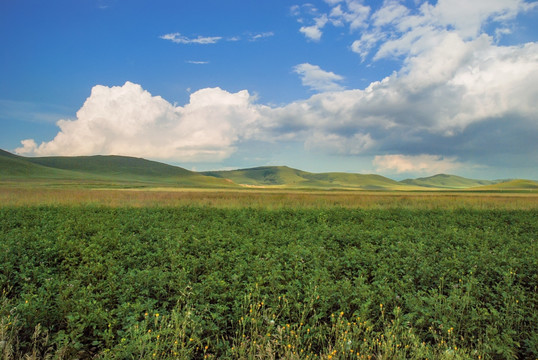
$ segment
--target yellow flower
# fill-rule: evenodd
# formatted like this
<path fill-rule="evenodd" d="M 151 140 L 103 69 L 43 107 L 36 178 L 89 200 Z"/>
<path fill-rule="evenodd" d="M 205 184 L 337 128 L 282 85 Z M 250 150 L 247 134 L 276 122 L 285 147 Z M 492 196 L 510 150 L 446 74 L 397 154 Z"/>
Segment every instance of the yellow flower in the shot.
<path fill-rule="evenodd" d="M 159 313 L 157 313 L 156 312 L 155 317 L 159 317 Z"/>

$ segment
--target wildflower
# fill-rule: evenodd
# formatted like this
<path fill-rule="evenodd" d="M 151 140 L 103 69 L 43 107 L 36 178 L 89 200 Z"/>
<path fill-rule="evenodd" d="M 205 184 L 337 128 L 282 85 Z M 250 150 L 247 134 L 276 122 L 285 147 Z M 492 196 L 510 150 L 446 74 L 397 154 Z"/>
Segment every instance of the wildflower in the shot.
<path fill-rule="evenodd" d="M 157 313 L 156 312 L 155 317 L 159 317 L 159 313 Z"/>

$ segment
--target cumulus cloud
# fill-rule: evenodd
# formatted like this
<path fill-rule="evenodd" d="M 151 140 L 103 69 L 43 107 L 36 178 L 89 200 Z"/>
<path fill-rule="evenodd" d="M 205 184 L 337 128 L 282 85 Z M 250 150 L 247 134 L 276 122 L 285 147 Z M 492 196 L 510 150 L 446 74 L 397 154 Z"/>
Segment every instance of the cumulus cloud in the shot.
<path fill-rule="evenodd" d="M 494 31 L 498 37 L 507 32 L 505 24 L 508 20 L 514 19 L 518 13 L 524 12 L 536 7 L 538 3 L 527 3 L 522 0 L 467 1 L 463 0 L 439 0 L 435 5 L 425 2 L 415 12 L 396 1 L 389 0 L 384 2 L 382 7 L 372 14 L 367 30 L 363 31 L 360 39 L 354 41 L 351 48 L 355 52 L 364 58 L 370 51 L 378 46 L 378 50 L 374 53 L 374 60 L 390 57 L 405 56 L 414 56 L 426 50 L 435 45 L 439 38 L 444 37 L 447 32 L 456 34 L 465 41 L 475 39 L 481 35 L 485 26 L 492 23 L 496 25 Z"/>
<path fill-rule="evenodd" d="M 483 27 L 493 21 L 502 24 L 532 6 L 520 1 L 496 0 L 486 7 L 474 2 L 466 5 L 455 0 L 439 0 L 434 6 L 426 2 L 415 13 L 403 8 L 400 2 L 386 1 L 370 18 L 371 23 L 351 48 L 365 58 L 402 57 L 402 68 L 363 89 L 346 90 L 340 85 L 344 78 L 310 63 L 300 64 L 294 67 L 303 84 L 318 93 L 305 100 L 297 101 L 278 107 L 262 106 L 246 91 L 231 93 L 217 88 L 200 90 L 192 94 L 189 103 L 182 107 L 177 107 L 131 83 L 118 87 L 96 86 L 74 120 L 58 120 L 60 130 L 53 140 L 39 144 L 31 139 L 24 140 L 17 152 L 22 154 L 55 155 L 120 154 L 183 161 L 216 161 L 228 157 L 245 141 L 291 141 L 303 144 L 306 150 L 348 156 L 368 156 L 375 159 L 375 167 L 384 172 L 419 172 L 423 171 L 448 172 L 466 164 L 503 162 L 506 167 L 514 156 L 526 156 L 527 167 L 538 166 L 538 121 L 538 42 L 501 47 L 492 36 L 482 32 Z M 325 17 L 323 25 L 339 20 L 351 29 L 352 21 L 343 15 L 351 12 L 351 3 L 357 5 L 354 11 L 365 13 L 354 1 L 329 1 L 335 11 Z M 447 4 L 459 5 L 469 13 L 467 19 L 459 19 L 451 14 Z"/>
<path fill-rule="evenodd" d="M 455 166 L 460 163 L 510 161 L 508 154 L 515 156 L 528 156 L 528 166 L 537 166 L 538 145 L 536 141 L 538 104 L 538 43 L 530 43 L 518 46 L 498 46 L 488 34 L 466 42 L 455 32 L 445 32 L 435 45 L 408 59 L 399 71 L 362 89 L 343 90 L 339 84 L 343 77 L 308 63 L 297 65 L 294 69 L 302 78 L 304 84 L 321 93 L 278 107 L 262 106 L 245 90 L 233 94 L 218 88 L 202 89 L 191 94 L 189 103 L 177 107 L 131 83 L 115 87 L 95 86 L 74 120 L 58 120 L 59 132 L 53 140 L 39 144 L 31 139 L 24 140 L 17 152 L 21 154 L 52 155 L 119 154 L 182 161 L 216 161 L 229 157 L 245 140 L 266 142 L 291 141 L 302 143 L 306 150 L 350 156 L 381 156 L 377 161 L 379 168 L 401 170 L 403 166 L 388 165 L 388 159 L 431 164 L 441 172 L 440 164 Z M 423 154 L 435 154 L 433 158 L 412 158 Z M 399 158 L 382 156 L 398 154 Z"/>
<path fill-rule="evenodd" d="M 425 154 L 419 155 L 407 155 L 398 154 L 394 155 L 374 156 L 373 164 L 378 172 L 383 173 L 418 173 L 433 174 L 450 172 L 462 167 L 461 163 L 457 162 L 455 158 L 451 157 L 447 158 L 439 155 L 429 155 Z"/>
<path fill-rule="evenodd" d="M 171 33 L 160 36 L 161 39 L 168 40 L 178 44 L 215 44 L 223 38 L 219 36 L 205 37 L 199 36 L 195 38 L 189 38 L 178 33 Z"/>
<path fill-rule="evenodd" d="M 306 100 L 294 102 L 281 108 L 272 109 L 273 130 L 281 134 L 285 133 L 303 141 L 308 149 L 324 148 L 333 153 L 382 155 L 387 154 L 400 154 L 415 155 L 423 153 L 450 155 L 467 162 L 480 155 L 480 161 L 497 161 L 499 152 L 506 152 L 510 148 L 520 154 L 532 154 L 538 152 L 538 144 L 531 139 L 536 136 L 538 125 L 535 120 L 538 105 L 538 44 L 530 43 L 519 46 L 497 46 L 490 36 L 483 35 L 471 41 L 464 41 L 457 33 L 445 32 L 434 46 L 408 59 L 401 70 L 379 81 L 371 83 L 367 88 L 323 93 L 317 94 Z M 368 146 L 361 146 L 361 138 L 354 139 L 353 134 L 369 134 Z M 340 145 L 356 150 L 350 151 L 337 149 Z M 327 141 L 323 142 L 320 134 L 326 134 Z"/>
<path fill-rule="evenodd" d="M 37 145 L 33 139 L 22 140 L 22 147 L 16 149 L 16 153 L 35 155 L 70 155 L 115 154 L 184 161 L 217 161 L 227 157 L 233 152 L 235 143 L 243 137 L 252 135 L 250 125 L 256 121 L 258 115 L 252 104 L 252 98 L 247 91 L 232 93 L 216 88 L 203 89 L 191 94 L 189 103 L 183 107 L 175 107 L 159 96 L 153 96 L 139 85 L 128 82 L 121 86 L 109 87 L 97 85 L 93 88 L 91 94 L 77 114 L 77 118 L 73 120 L 59 120 L 57 124 L 60 130 L 54 139 Z"/>
<path fill-rule="evenodd" d="M 303 85 L 308 87 L 313 90 L 322 92 L 329 91 L 338 91 L 343 89 L 343 87 L 337 83 L 344 79 L 343 77 L 334 73 L 323 70 L 318 66 L 307 63 L 303 63 L 295 66 L 293 71 L 298 74 L 301 78 Z"/>

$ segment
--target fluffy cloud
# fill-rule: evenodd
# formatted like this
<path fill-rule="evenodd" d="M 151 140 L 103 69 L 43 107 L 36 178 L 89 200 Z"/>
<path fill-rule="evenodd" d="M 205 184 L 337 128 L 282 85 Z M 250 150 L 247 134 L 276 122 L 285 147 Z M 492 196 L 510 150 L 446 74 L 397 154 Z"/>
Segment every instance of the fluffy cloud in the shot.
<path fill-rule="evenodd" d="M 527 167 L 538 167 L 538 121 L 538 42 L 512 46 L 499 46 L 493 36 L 480 32 L 491 20 L 502 23 L 530 7 L 521 1 L 494 0 L 487 8 L 476 2 L 461 4 L 455 0 L 439 0 L 435 6 L 426 2 L 413 14 L 399 3 L 387 0 L 370 18 L 371 24 L 351 48 L 365 58 L 373 54 L 372 59 L 403 56 L 401 69 L 363 89 L 344 90 L 340 84 L 344 77 L 308 63 L 300 64 L 294 68 L 305 86 L 319 92 L 307 99 L 278 107 L 262 106 L 246 91 L 231 93 L 217 88 L 200 90 L 192 94 L 189 103 L 182 107 L 177 107 L 131 83 L 118 87 L 96 86 L 74 120 L 58 120 L 60 130 L 53 140 L 39 144 L 30 139 L 24 140 L 17 152 L 24 154 L 47 155 L 120 154 L 181 161 L 218 161 L 229 156 L 246 141 L 280 142 L 291 141 L 302 144 L 306 150 L 348 156 L 369 156 L 380 171 L 389 172 L 448 172 L 465 164 L 500 164 L 509 167 L 513 158 L 526 156 Z M 319 25 L 340 21 L 351 28 L 352 21 L 344 16 L 356 5 L 355 14 L 366 13 L 353 1 L 328 1 L 334 11 Z M 447 4 L 459 5 L 469 13 L 467 19 L 459 19 L 451 14 Z"/>
<path fill-rule="evenodd" d="M 38 145 L 31 139 L 22 141 L 23 147 L 16 149 L 18 154 L 47 155 L 70 155 L 115 154 L 186 161 L 215 161 L 228 157 L 234 150 L 234 145 L 242 136 L 251 136 L 254 132 L 251 128 L 258 115 L 252 104 L 252 98 L 246 90 L 233 94 L 217 88 L 204 89 L 191 94 L 190 102 L 183 107 L 175 107 L 159 96 L 153 96 L 138 85 L 128 82 L 121 86 L 112 87 L 98 86 L 93 88 L 90 96 L 78 112 L 76 120 L 58 120 L 57 125 L 61 129 L 53 140 Z"/>
<path fill-rule="evenodd" d="M 343 80 L 343 77 L 332 72 L 324 71 L 320 67 L 316 65 L 312 65 L 308 63 L 305 63 L 294 66 L 294 70 L 301 78 L 303 85 L 308 87 L 313 90 L 322 92 L 327 91 L 338 91 L 343 89 L 343 87 L 337 83 Z"/>
<path fill-rule="evenodd" d="M 374 156 L 373 164 L 378 172 L 383 173 L 426 173 L 431 174 L 451 172 L 463 166 L 462 164 L 457 162 L 455 158 L 447 158 L 437 155 L 417 155 L 413 156 L 398 154 L 396 155 L 392 155 Z"/>
<path fill-rule="evenodd" d="M 317 94 L 306 100 L 295 102 L 283 107 L 271 110 L 272 130 L 279 134 L 286 134 L 304 142 L 307 149 L 324 149 L 331 153 L 372 155 L 393 154 L 419 155 L 423 153 L 442 154 L 453 160 L 454 156 L 466 162 L 479 160 L 486 162 L 500 161 L 499 153 L 537 154 L 538 146 L 535 140 L 538 124 L 535 120 L 538 105 L 538 44 L 530 43 L 519 46 L 496 46 L 490 36 L 483 35 L 471 41 L 464 41 L 457 33 L 445 32 L 438 40 L 437 44 L 407 60 L 401 70 L 382 80 L 372 83 L 364 90 L 358 89 Z M 354 134 L 368 134 L 367 146 L 363 146 L 364 138 Z M 532 163 L 536 164 L 536 159 L 529 159 Z"/>
<path fill-rule="evenodd" d="M 390 0 L 384 2 L 383 6 L 373 14 L 367 30 L 362 32 L 361 38 L 353 42 L 351 49 L 364 59 L 374 47 L 378 45 L 378 49 L 374 56 L 374 60 L 388 57 L 409 55 L 414 56 L 436 45 L 437 41 L 448 32 L 456 34 L 463 40 L 473 40 L 480 36 L 484 27 L 492 22 L 498 26 L 494 31 L 498 37 L 508 32 L 503 23 L 516 17 L 518 13 L 526 11 L 536 7 L 538 3 L 526 3 L 522 0 L 502 0 L 480 1 L 450 0 L 440 0 L 434 5 L 424 2 L 414 14 L 409 9 L 395 1 Z"/>

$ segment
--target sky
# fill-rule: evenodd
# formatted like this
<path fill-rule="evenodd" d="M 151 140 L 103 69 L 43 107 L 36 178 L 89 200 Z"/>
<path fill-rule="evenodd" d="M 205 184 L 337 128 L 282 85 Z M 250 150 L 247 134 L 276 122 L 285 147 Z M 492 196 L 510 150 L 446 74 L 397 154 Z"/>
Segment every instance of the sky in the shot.
<path fill-rule="evenodd" d="M 1 0 L 0 9 L 0 148 L 25 156 L 126 155 L 155 160 L 197 171 L 246 168 L 269 165 L 283 165 L 314 172 L 376 173 L 395 179 L 429 176 L 443 172 L 478 179 L 538 178 L 538 0 L 391 0 L 379 1 L 357 0 L 179 0 Z"/>

